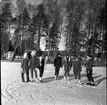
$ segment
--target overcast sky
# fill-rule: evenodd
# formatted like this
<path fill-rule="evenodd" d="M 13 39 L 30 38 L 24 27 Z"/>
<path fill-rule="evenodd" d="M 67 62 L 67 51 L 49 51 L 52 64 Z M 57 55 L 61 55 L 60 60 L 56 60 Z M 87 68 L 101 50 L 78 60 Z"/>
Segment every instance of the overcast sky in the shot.
<path fill-rule="evenodd" d="M 42 3 L 43 0 L 26 0 L 24 1 L 29 2 L 33 4 L 38 4 Z"/>
<path fill-rule="evenodd" d="M 38 4 L 42 3 L 44 1 L 42 0 L 25 0 L 27 3 Z M 16 0 L 13 0 L 13 2 L 16 6 Z"/>

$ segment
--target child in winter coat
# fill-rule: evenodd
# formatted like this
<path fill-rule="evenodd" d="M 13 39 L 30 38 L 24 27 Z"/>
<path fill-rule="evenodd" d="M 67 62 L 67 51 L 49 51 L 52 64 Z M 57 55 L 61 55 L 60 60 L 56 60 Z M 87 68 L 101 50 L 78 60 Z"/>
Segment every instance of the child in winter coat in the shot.
<path fill-rule="evenodd" d="M 76 58 L 76 60 L 73 65 L 73 71 L 75 76 L 75 80 L 76 84 L 77 82 L 81 84 L 80 80 L 81 78 L 81 76 L 82 66 L 80 61 L 79 58 Z M 78 79 L 78 80 L 77 81 L 77 79 Z"/>

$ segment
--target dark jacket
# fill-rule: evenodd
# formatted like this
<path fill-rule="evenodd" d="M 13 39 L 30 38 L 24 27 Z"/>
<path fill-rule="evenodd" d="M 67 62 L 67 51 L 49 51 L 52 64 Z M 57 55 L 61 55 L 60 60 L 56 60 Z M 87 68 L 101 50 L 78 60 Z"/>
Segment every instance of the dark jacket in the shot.
<path fill-rule="evenodd" d="M 93 60 L 91 59 L 89 59 L 86 65 L 86 70 L 92 70 L 93 64 Z"/>
<path fill-rule="evenodd" d="M 24 71 L 29 70 L 29 62 L 28 58 L 23 58 L 21 63 L 21 67 Z"/>
<path fill-rule="evenodd" d="M 30 66 L 32 69 L 37 68 L 39 68 L 40 62 L 39 58 L 35 56 L 32 56 L 30 62 Z"/>
<path fill-rule="evenodd" d="M 83 71 L 82 70 L 81 62 L 78 60 L 79 61 L 75 61 L 73 65 L 73 72 L 75 73 Z"/>
<path fill-rule="evenodd" d="M 62 67 L 62 58 L 57 56 L 55 60 L 54 61 L 54 66 L 58 68 Z"/>

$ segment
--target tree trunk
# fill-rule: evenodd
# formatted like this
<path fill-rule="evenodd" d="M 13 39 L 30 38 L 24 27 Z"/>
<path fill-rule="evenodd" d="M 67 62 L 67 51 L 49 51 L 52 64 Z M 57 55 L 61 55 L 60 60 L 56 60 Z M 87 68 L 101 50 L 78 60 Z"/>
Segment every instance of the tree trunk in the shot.
<path fill-rule="evenodd" d="M 96 27 L 96 23 L 94 21 L 93 28 L 93 33 L 92 46 L 92 56 L 94 59 L 95 53 L 95 37 Z"/>

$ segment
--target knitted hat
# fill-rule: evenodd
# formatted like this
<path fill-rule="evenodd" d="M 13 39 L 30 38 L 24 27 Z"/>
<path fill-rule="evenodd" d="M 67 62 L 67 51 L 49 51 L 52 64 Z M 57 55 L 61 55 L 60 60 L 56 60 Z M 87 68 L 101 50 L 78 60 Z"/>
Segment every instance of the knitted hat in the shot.
<path fill-rule="evenodd" d="M 24 53 L 23 58 L 27 58 L 27 53 Z"/>
<path fill-rule="evenodd" d="M 31 54 L 32 56 L 36 55 L 36 51 L 32 51 Z"/>

